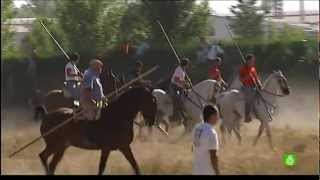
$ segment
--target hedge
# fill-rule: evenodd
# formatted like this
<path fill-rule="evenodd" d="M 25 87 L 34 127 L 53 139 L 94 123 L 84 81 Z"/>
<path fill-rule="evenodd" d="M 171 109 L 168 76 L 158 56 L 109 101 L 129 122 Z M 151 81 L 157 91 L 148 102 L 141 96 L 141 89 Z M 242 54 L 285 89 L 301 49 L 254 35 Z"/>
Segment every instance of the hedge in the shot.
<path fill-rule="evenodd" d="M 302 62 L 298 61 L 307 56 L 308 49 L 302 41 L 281 42 L 276 41 L 268 44 L 256 42 L 255 44 L 245 43 L 240 44 L 243 53 L 251 52 L 256 55 L 258 71 L 262 74 L 266 74 L 279 69 L 291 77 L 297 78 L 314 79 L 317 75 L 318 68 L 310 61 Z M 7 59 L 2 62 L 2 95 L 7 98 L 7 101 L 15 100 L 19 101 L 23 98 L 24 102 L 31 95 L 30 84 L 29 80 L 27 79 L 26 64 L 23 59 Z M 50 57 L 52 58 L 41 59 L 37 61 L 37 69 L 38 85 L 41 90 L 45 91 L 62 87 L 64 78 L 64 69 L 65 61 L 63 56 Z M 158 64 L 161 68 L 147 77 L 154 81 L 169 78 L 177 62 L 173 53 L 169 48 L 150 49 L 141 60 L 143 61 L 146 69 Z M 225 56 L 222 67 L 223 75 L 227 81 L 231 81 L 234 77 L 241 63 L 239 52 L 232 43 L 225 42 L 223 48 L 225 51 Z M 136 59 L 131 57 L 121 55 L 115 50 L 102 60 L 106 65 L 112 67 L 113 71 L 119 76 L 123 75 L 127 76 L 132 69 Z M 207 78 L 207 72 L 209 65 L 196 62 L 196 46 L 192 47 L 189 45 L 187 50 L 181 48 L 179 52 L 185 52 L 184 56 L 189 57 L 192 61 L 192 67 L 189 73 L 194 83 L 198 82 Z M 89 59 L 93 58 L 80 52 L 81 56 L 81 63 L 79 69 L 83 70 L 87 67 Z M 9 88 L 9 77 L 12 78 L 13 85 Z"/>

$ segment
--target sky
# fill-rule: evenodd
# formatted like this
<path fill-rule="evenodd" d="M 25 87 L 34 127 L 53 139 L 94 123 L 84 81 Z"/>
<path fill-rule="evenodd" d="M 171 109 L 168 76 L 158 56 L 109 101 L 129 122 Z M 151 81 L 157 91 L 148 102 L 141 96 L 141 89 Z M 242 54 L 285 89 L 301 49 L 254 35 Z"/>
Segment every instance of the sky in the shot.
<path fill-rule="evenodd" d="M 210 0 L 210 6 L 213 11 L 218 14 L 225 15 L 231 14 L 230 13 L 229 9 L 232 5 L 236 5 L 238 1 L 234 0 Z M 299 11 L 299 0 L 284 0 L 283 7 L 285 12 L 295 11 Z M 319 0 L 305 0 L 304 2 L 304 6 L 306 11 L 310 10 L 315 11 L 319 11 Z M 18 7 L 19 7 L 24 4 L 26 4 L 26 1 L 24 0 L 14 0 L 14 4 Z M 258 2 L 259 5 L 262 2 Z"/>

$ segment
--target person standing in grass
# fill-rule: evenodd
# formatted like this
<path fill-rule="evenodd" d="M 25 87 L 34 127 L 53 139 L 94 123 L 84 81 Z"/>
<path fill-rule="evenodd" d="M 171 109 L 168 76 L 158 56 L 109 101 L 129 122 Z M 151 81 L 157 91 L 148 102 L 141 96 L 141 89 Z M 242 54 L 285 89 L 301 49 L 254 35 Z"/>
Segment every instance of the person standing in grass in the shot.
<path fill-rule="evenodd" d="M 220 171 L 218 165 L 218 159 L 217 152 L 219 148 L 218 136 L 216 131 L 214 130 L 213 126 L 217 124 L 219 117 L 219 113 L 216 107 L 209 105 L 204 108 L 203 113 L 203 118 L 204 122 L 198 123 L 195 127 L 192 134 L 193 140 L 193 144 L 192 148 L 193 154 L 193 175 L 219 175 Z"/>

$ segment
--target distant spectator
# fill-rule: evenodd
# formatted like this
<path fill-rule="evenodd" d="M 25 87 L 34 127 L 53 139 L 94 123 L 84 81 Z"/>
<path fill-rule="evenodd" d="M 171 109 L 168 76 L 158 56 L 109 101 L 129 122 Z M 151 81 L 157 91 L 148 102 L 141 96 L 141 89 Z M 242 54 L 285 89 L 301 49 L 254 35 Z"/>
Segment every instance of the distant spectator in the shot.
<path fill-rule="evenodd" d="M 206 57 L 208 53 L 209 49 L 209 45 L 207 41 L 204 37 L 201 37 L 200 40 L 200 45 L 199 49 L 197 53 L 199 63 L 200 62 L 204 62 L 206 61 Z"/>
<path fill-rule="evenodd" d="M 144 55 L 146 50 L 150 48 L 150 45 L 148 41 L 146 41 L 142 42 L 137 48 L 136 53 L 135 57 L 136 55 L 136 59 L 141 59 Z"/>
<path fill-rule="evenodd" d="M 210 61 L 214 61 L 217 57 L 220 57 L 222 60 L 224 57 L 224 50 L 222 48 L 222 44 L 220 41 L 216 44 L 213 44 L 210 48 L 209 52 L 207 56 L 207 61 L 212 62 Z"/>
<path fill-rule="evenodd" d="M 36 53 L 34 49 L 26 60 L 27 62 L 27 73 L 28 77 L 31 87 L 31 88 L 33 92 L 36 88 L 37 90 L 37 85 L 36 81 L 37 82 L 36 78 L 37 68 L 36 57 Z"/>

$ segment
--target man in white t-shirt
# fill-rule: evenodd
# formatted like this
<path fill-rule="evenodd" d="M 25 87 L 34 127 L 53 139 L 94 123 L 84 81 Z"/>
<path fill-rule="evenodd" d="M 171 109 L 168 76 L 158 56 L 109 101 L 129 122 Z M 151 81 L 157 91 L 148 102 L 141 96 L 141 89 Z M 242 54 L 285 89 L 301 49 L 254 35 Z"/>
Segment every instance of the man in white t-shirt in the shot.
<path fill-rule="evenodd" d="M 173 110 L 174 114 L 173 115 L 173 119 L 177 120 L 181 118 L 185 118 L 184 109 L 185 111 L 184 104 L 182 98 L 182 97 L 186 92 L 186 90 L 189 86 L 188 82 L 186 80 L 186 72 L 185 72 L 189 64 L 189 59 L 185 58 L 182 58 L 181 61 L 180 65 L 176 68 L 171 78 L 171 82 L 169 88 L 169 92 L 172 98 L 173 102 Z"/>
<path fill-rule="evenodd" d="M 218 165 L 218 159 L 217 152 L 219 148 L 218 136 L 216 132 L 213 127 L 217 123 L 219 118 L 219 114 L 217 108 L 209 105 L 204 108 L 203 112 L 203 116 L 204 122 L 198 123 L 193 130 L 192 136 L 193 138 L 193 148 L 192 146 L 193 154 L 193 175 L 219 175 L 220 173 Z"/>
<path fill-rule="evenodd" d="M 81 72 L 78 72 L 78 70 L 76 66 L 79 62 L 80 57 L 79 54 L 75 53 L 70 56 L 70 61 L 66 64 L 65 69 L 65 83 L 67 91 L 69 92 L 74 99 L 79 99 L 80 95 L 80 86 L 79 82 L 82 80 L 83 76 Z"/>

